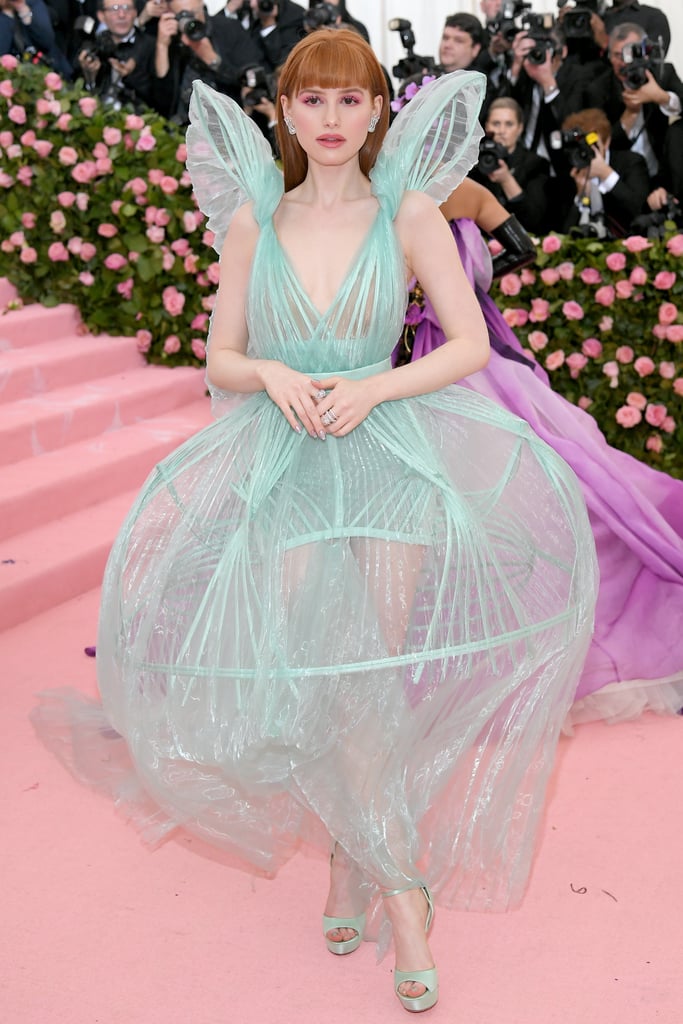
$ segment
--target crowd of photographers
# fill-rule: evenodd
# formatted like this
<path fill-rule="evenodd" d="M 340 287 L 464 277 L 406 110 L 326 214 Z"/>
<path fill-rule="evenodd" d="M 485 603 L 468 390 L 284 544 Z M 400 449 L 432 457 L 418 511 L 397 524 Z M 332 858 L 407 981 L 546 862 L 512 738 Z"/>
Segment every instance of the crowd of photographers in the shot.
<path fill-rule="evenodd" d="M 392 70 L 400 104 L 407 85 L 424 77 L 462 69 L 477 69 L 487 76 L 486 97 L 481 116 L 486 133 L 472 177 L 484 185 L 527 230 L 539 235 L 554 230 L 604 237 L 657 232 L 666 218 L 678 219 L 678 203 L 683 204 L 683 84 L 666 56 L 671 37 L 667 17 L 657 8 L 631 0 L 561 0 L 554 15 L 536 13 L 526 0 L 480 0 L 481 18 L 458 12 L 445 20 L 436 57 L 417 55 L 410 21 L 395 18 L 388 27 L 399 33 L 405 54 Z M 86 87 L 114 106 L 150 107 L 179 124 L 186 124 L 193 80 L 199 78 L 242 104 L 274 146 L 275 100 L 278 68 L 301 36 L 322 26 L 351 27 L 368 39 L 367 28 L 347 11 L 346 0 L 309 0 L 308 7 L 288 0 L 227 0 L 225 7 L 210 17 L 202 0 L 0 0 L 0 52 L 47 63 L 69 78 L 82 78 Z"/>

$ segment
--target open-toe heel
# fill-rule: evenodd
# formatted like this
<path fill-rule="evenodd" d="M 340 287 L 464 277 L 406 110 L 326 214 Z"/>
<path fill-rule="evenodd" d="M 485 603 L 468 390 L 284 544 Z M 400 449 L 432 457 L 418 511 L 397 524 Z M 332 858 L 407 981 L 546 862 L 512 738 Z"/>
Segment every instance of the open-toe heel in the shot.
<path fill-rule="evenodd" d="M 404 971 L 394 968 L 394 986 L 395 992 L 403 1007 L 410 1012 L 423 1012 L 433 1007 L 437 1002 L 439 993 L 437 967 L 422 970 Z M 384 898 L 399 895 L 412 889 L 420 889 L 426 899 L 428 909 L 425 924 L 425 933 L 429 932 L 434 916 L 434 908 L 431 894 L 426 886 L 412 884 L 400 889 L 387 891 L 382 894 Z M 421 995 L 412 997 L 405 995 L 399 991 L 401 985 L 407 983 L 415 983 L 423 986 L 426 990 Z"/>
<path fill-rule="evenodd" d="M 364 913 L 352 918 L 340 918 L 323 915 L 323 931 L 327 947 L 330 952 L 339 955 L 349 954 L 359 947 L 363 937 L 366 919 L 366 915 Z M 340 941 L 334 941 L 328 937 L 328 932 L 336 929 L 347 929 L 356 931 L 356 935 L 349 939 Z"/>

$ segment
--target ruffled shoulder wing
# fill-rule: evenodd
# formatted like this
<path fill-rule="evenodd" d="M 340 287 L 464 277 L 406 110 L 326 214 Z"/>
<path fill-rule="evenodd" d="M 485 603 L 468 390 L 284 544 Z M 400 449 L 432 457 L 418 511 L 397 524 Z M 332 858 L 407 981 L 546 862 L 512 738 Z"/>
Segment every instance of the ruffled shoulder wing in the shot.
<path fill-rule="evenodd" d="M 425 192 L 439 204 L 443 203 L 460 183 L 477 160 L 479 144 L 483 131 L 477 118 L 485 94 L 486 78 L 482 73 L 470 71 L 456 71 L 439 78 L 425 86 L 399 111 L 386 136 L 381 153 L 371 174 L 373 191 L 395 217 L 403 192 L 413 190 Z"/>
<path fill-rule="evenodd" d="M 238 208 L 248 201 L 254 202 L 254 217 L 259 224 L 272 215 L 283 194 L 283 176 L 275 164 L 269 144 L 255 124 L 232 99 L 219 93 L 200 81 L 195 81 L 189 109 L 190 122 L 187 132 L 187 165 L 199 207 L 208 219 L 208 227 L 215 235 L 214 248 L 220 253 L 230 222 Z"/>

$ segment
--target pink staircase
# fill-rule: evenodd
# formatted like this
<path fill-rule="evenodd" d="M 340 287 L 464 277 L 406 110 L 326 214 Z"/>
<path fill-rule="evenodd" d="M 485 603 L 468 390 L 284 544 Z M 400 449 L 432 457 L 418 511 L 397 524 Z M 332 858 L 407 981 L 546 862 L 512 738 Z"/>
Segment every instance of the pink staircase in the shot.
<path fill-rule="evenodd" d="M 202 372 L 188 367 L 172 369 L 147 365 L 131 339 L 85 333 L 75 308 L 65 305 L 50 310 L 36 305 L 9 311 L 0 317 L 0 630 L 8 628 L 99 585 L 109 549 L 135 494 L 155 464 L 184 440 L 211 421 Z M 0 282 L 0 309 L 4 309 L 14 294 L 6 282 Z"/>

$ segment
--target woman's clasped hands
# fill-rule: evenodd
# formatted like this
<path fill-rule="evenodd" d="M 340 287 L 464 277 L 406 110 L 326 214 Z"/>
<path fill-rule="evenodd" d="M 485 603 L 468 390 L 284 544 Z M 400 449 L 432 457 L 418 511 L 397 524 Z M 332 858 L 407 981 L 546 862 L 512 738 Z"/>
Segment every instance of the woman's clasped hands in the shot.
<path fill-rule="evenodd" d="M 348 434 L 366 418 L 376 403 L 369 379 L 351 380 L 341 377 L 315 380 L 274 360 L 263 373 L 264 387 L 271 400 L 278 406 L 292 428 L 298 432 L 303 428 L 312 436 L 324 440 L 328 433 L 338 437 Z"/>

